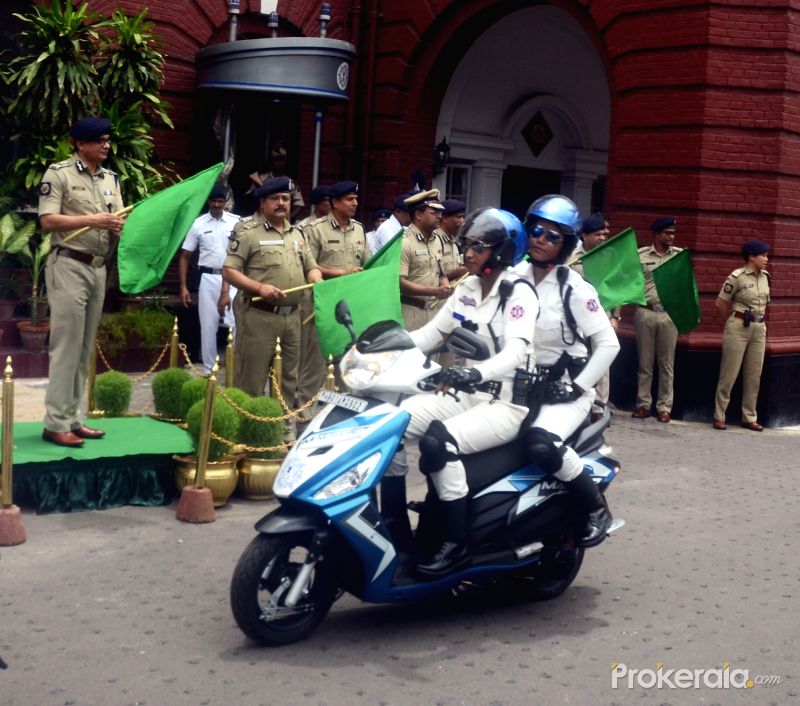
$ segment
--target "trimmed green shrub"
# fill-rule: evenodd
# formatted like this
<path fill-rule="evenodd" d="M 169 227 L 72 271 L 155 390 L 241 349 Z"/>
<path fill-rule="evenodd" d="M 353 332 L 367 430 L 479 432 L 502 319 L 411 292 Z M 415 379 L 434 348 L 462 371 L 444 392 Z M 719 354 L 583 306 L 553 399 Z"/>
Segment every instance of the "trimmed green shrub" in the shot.
<path fill-rule="evenodd" d="M 182 386 L 180 393 L 179 412 L 179 419 L 187 420 L 187 415 L 190 408 L 198 401 L 204 399 L 208 382 L 207 378 L 202 377 L 191 379 Z"/>
<path fill-rule="evenodd" d="M 232 387 L 224 389 L 224 393 L 236 404 L 240 407 L 245 408 L 247 403 L 253 399 L 248 394 L 239 388 Z M 243 414 L 235 410 L 237 415 L 237 429 L 236 440 L 239 441 L 239 428 L 243 418 Z"/>
<path fill-rule="evenodd" d="M 179 368 L 169 368 L 155 373 L 152 383 L 152 390 L 154 401 L 155 411 L 167 419 L 181 419 L 181 389 L 192 377 L 186 370 Z"/>
<path fill-rule="evenodd" d="M 120 417 L 128 410 L 132 395 L 132 383 L 129 377 L 121 372 L 109 371 L 96 376 L 94 394 L 97 407 L 111 417 Z"/>
<path fill-rule="evenodd" d="M 261 422 L 243 416 L 239 429 L 239 442 L 247 446 L 260 447 L 275 446 L 282 443 L 284 432 L 284 421 Z M 270 397 L 259 397 L 250 399 L 243 407 L 249 412 L 259 417 L 280 418 L 283 414 L 282 406 L 274 399 Z M 268 452 L 253 452 L 248 454 L 251 458 L 268 459 L 281 458 L 285 452 L 281 450 Z"/>
<path fill-rule="evenodd" d="M 225 400 L 218 396 L 215 401 L 212 425 L 212 431 L 221 437 L 235 442 L 238 425 L 238 414 Z M 186 418 L 188 432 L 191 436 L 194 452 L 198 453 L 200 441 L 200 433 L 205 401 L 201 399 L 193 404 L 189 410 Z M 231 445 L 212 438 L 209 445 L 208 461 L 220 461 L 230 451 Z"/>

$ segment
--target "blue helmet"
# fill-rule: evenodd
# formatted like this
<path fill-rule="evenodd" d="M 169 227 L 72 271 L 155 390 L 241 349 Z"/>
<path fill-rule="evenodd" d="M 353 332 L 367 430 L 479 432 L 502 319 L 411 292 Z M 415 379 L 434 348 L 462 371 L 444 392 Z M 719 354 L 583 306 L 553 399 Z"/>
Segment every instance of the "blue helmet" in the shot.
<path fill-rule="evenodd" d="M 538 219 L 544 219 L 557 224 L 564 238 L 562 247 L 555 261 L 561 263 L 565 262 L 577 245 L 578 234 L 581 228 L 582 221 L 579 210 L 573 201 L 563 195 L 551 194 L 536 199 L 527 210 L 525 220 L 525 229 L 528 233 Z"/>
<path fill-rule="evenodd" d="M 507 211 L 491 207 L 485 207 L 476 210 L 469 214 L 465 220 L 460 232 L 460 237 L 465 240 L 477 241 L 493 248 L 493 255 L 486 264 L 486 269 L 504 268 L 515 264 L 521 260 L 527 250 L 527 237 L 520 221 L 516 216 Z"/>

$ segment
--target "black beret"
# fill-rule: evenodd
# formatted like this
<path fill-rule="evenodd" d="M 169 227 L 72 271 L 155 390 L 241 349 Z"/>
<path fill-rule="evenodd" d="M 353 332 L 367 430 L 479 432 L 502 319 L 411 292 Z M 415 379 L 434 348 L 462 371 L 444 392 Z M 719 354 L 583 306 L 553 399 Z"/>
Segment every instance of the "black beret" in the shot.
<path fill-rule="evenodd" d="M 742 246 L 741 251 L 743 257 L 761 255 L 769 252 L 770 246 L 764 241 L 755 239 L 745 242 Z"/>
<path fill-rule="evenodd" d="M 319 203 L 330 196 L 330 191 L 328 187 L 320 186 L 316 186 L 312 191 L 310 197 L 310 202 L 312 206 Z"/>
<path fill-rule="evenodd" d="M 454 199 L 447 199 L 442 202 L 444 208 L 443 215 L 445 216 L 449 216 L 461 213 L 465 213 L 466 205 L 464 202 Z"/>
<path fill-rule="evenodd" d="M 419 190 L 412 190 L 403 193 L 397 196 L 394 201 L 394 209 L 408 212 L 409 209 L 405 203 L 405 200 L 416 193 L 419 193 Z"/>
<path fill-rule="evenodd" d="M 605 226 L 605 218 L 601 215 L 593 214 L 582 221 L 581 232 L 585 234 L 603 230 Z"/>
<path fill-rule="evenodd" d="M 677 222 L 677 218 L 673 216 L 663 216 L 654 220 L 650 227 L 650 230 L 655 233 L 660 232 L 668 228 L 675 226 Z"/>
<path fill-rule="evenodd" d="M 226 198 L 228 190 L 226 186 L 221 184 L 216 184 L 212 189 L 210 193 L 208 198 L 209 200 L 216 199 L 222 199 Z"/>
<path fill-rule="evenodd" d="M 332 198 L 341 198 L 349 194 L 358 194 L 358 183 L 354 181 L 341 181 L 332 185 L 329 190 L 329 196 Z"/>
<path fill-rule="evenodd" d="M 110 134 L 112 124 L 108 119 L 97 117 L 86 117 L 76 121 L 72 126 L 70 132 L 71 137 L 76 140 L 87 141 L 98 139 L 101 135 Z"/>
<path fill-rule="evenodd" d="M 273 194 L 284 192 L 290 192 L 293 188 L 294 184 L 290 178 L 286 176 L 282 176 L 280 177 L 276 177 L 266 180 L 254 193 L 255 196 L 260 199 Z"/>

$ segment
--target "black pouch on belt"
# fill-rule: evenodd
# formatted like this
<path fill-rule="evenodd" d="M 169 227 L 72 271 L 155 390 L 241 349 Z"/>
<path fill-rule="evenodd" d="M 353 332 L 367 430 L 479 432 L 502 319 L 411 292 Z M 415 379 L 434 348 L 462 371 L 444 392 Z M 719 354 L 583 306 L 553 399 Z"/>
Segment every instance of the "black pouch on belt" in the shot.
<path fill-rule="evenodd" d="M 748 327 L 751 325 L 752 315 L 752 310 L 749 309 L 743 312 L 743 327 Z"/>

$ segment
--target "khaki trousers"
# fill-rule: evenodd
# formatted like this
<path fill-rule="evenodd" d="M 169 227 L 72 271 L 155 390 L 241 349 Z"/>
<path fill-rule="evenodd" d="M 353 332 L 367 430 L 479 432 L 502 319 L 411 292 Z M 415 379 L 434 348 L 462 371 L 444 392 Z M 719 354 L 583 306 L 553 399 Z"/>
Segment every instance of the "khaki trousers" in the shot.
<path fill-rule="evenodd" d="M 715 397 L 714 419 L 725 421 L 731 391 L 741 368 L 743 379 L 742 408 L 742 422 L 757 422 L 757 403 L 766 344 L 766 324 L 753 322 L 746 329 L 741 320 L 731 316 L 726 322 L 724 329 L 719 379 Z"/>
<path fill-rule="evenodd" d="M 237 296 L 233 305 L 236 324 L 235 386 L 240 388 L 250 395 L 256 397 L 264 395 L 270 367 L 272 366 L 277 338 L 280 337 L 281 347 L 282 370 L 281 393 L 287 405 L 291 408 L 296 392 L 300 350 L 300 315 L 298 311 L 286 316 L 263 311 L 249 306 L 242 296 Z"/>
<path fill-rule="evenodd" d="M 309 323 L 301 325 L 300 340 L 300 353 L 298 379 L 296 395 L 296 408 L 300 407 L 314 397 L 319 391 L 325 382 L 327 374 L 327 365 L 321 352 L 315 323 L 313 318 Z M 303 321 L 314 312 L 313 297 L 309 292 L 303 297 L 302 310 Z M 308 411 L 313 414 L 313 409 Z"/>
<path fill-rule="evenodd" d="M 432 309 L 422 309 L 406 304 L 401 304 L 402 314 L 406 330 L 411 331 L 421 328 L 434 318 L 442 304 L 438 304 L 436 308 Z M 432 358 L 444 368 L 454 365 L 455 358 L 453 354 L 449 352 L 441 352 Z"/>
<path fill-rule="evenodd" d="M 106 283 L 106 267 L 98 268 L 52 253 L 46 262 L 45 277 L 50 310 L 49 369 L 49 382 L 45 398 L 46 413 L 44 420 L 45 429 L 56 432 L 65 432 L 80 427 L 79 408 L 88 372 L 90 357 L 94 353 L 95 339 L 102 312 Z"/>
<path fill-rule="evenodd" d="M 651 392 L 655 358 L 658 368 L 658 395 L 656 405 L 657 412 L 671 412 L 673 401 L 674 357 L 678 333 L 676 327 L 666 312 L 655 312 L 643 307 L 637 307 L 634 318 L 638 355 L 638 378 L 636 407 L 644 407 L 649 410 L 652 403 L 652 396 Z"/>

